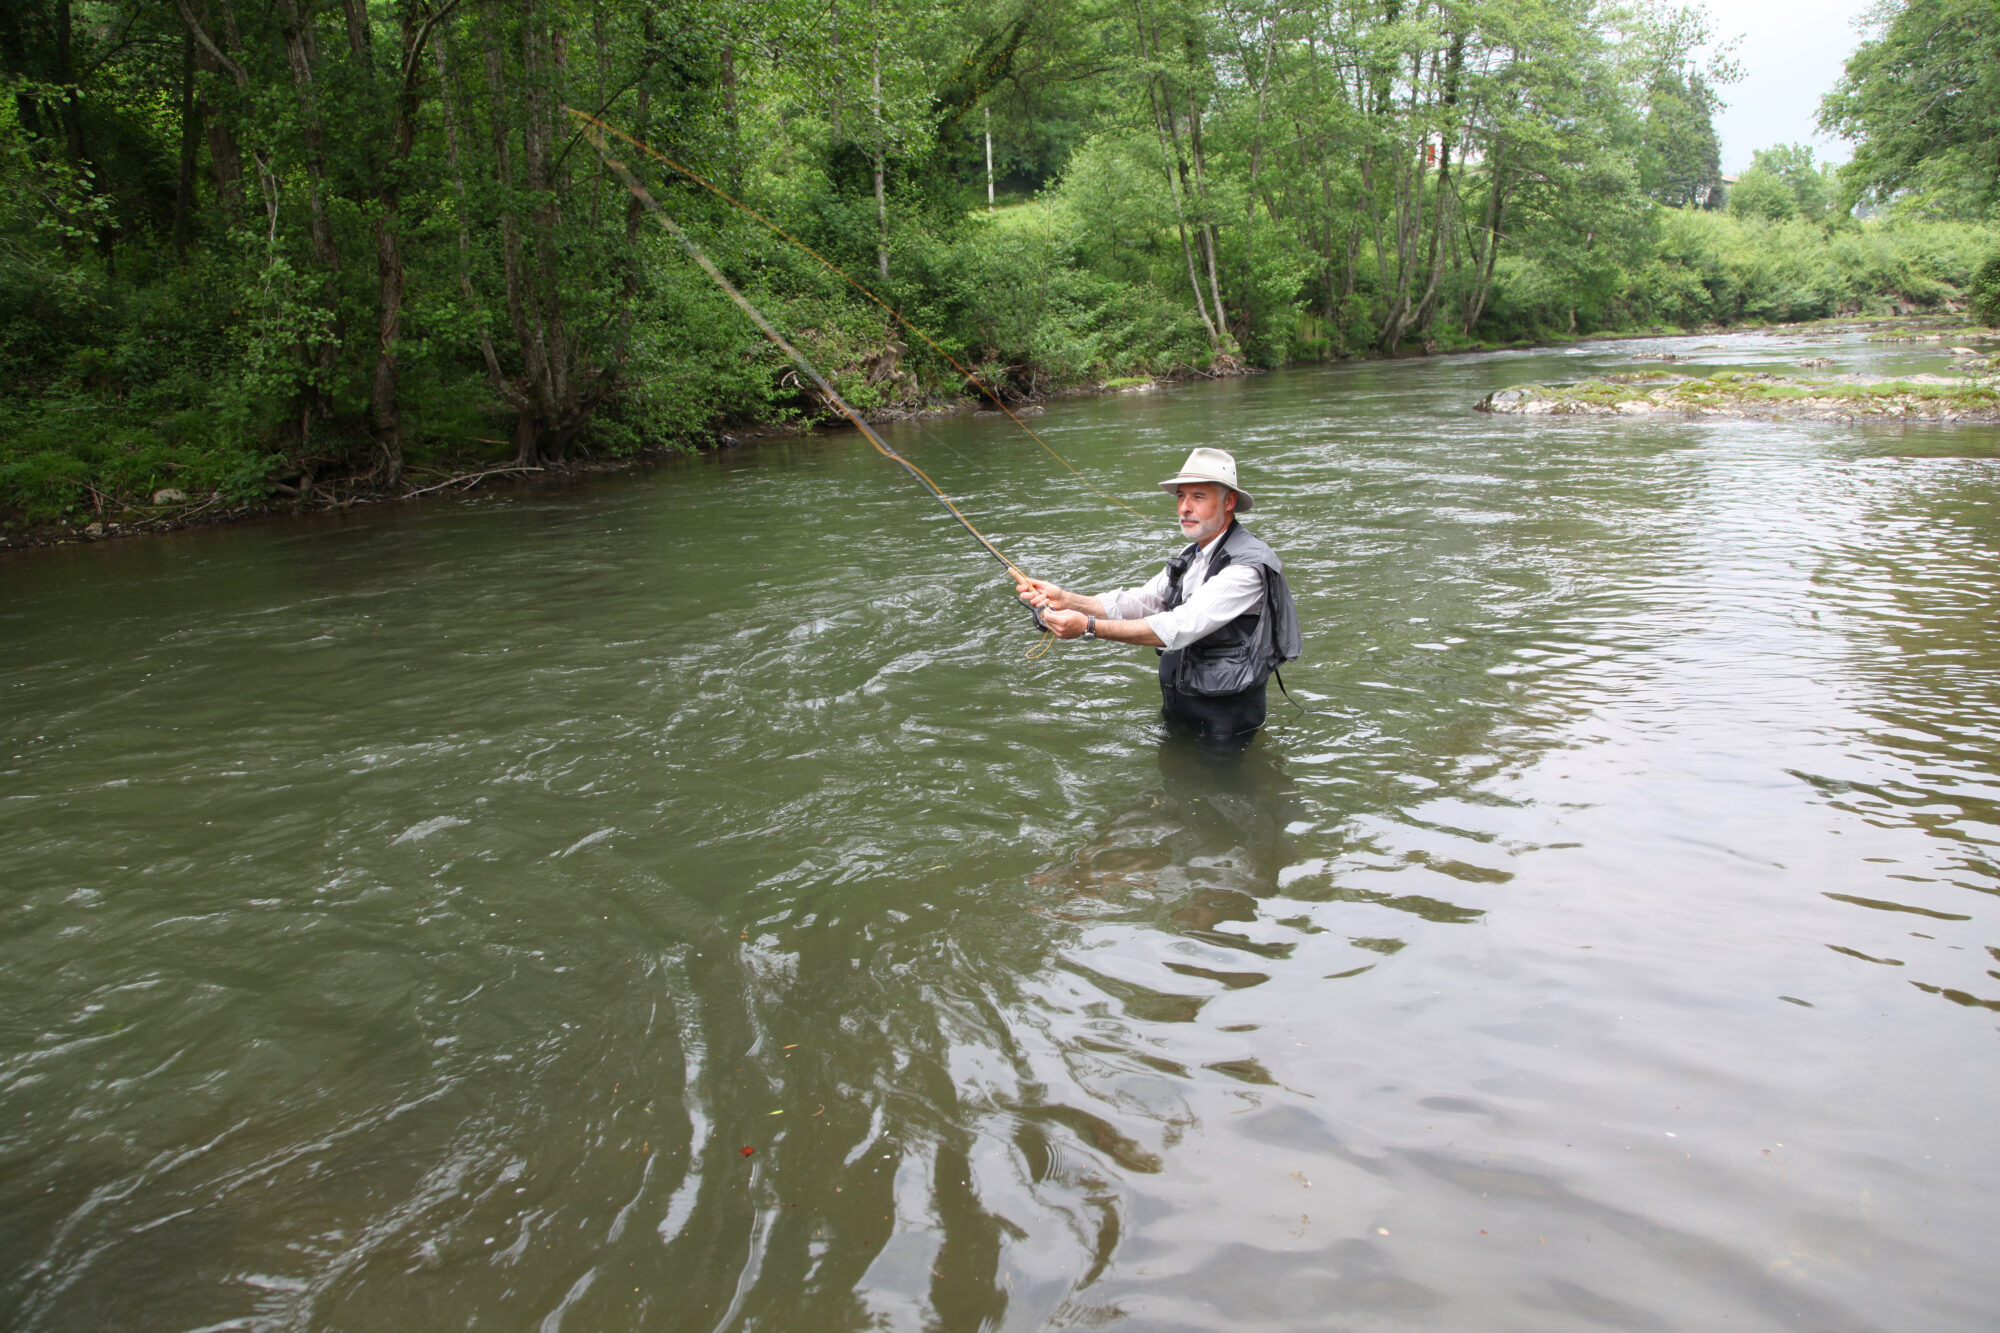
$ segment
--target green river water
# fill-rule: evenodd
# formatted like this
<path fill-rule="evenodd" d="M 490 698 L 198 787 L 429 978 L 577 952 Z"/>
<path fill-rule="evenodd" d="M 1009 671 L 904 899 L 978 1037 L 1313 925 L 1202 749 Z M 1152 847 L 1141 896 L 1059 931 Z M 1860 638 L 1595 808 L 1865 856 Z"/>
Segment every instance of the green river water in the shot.
<path fill-rule="evenodd" d="M 2000 429 L 1490 417 L 1469 410 L 1492 387 L 1609 369 L 1668 348 L 1706 365 L 1942 369 L 1943 351 L 1742 335 L 1328 368 L 1056 404 L 1033 424 L 1092 479 L 1153 517 L 1145 524 L 1091 496 L 1004 419 L 964 418 L 889 431 L 1029 571 L 1088 591 L 1146 578 L 1178 544 L 1160 479 L 1197 444 L 1232 448 L 1297 595 L 1308 647 L 1248 756 L 1222 765 L 1161 738 L 1152 653 L 1100 643 L 1034 646 L 1001 572 L 909 479 L 851 434 L 757 444 L 609 481 L 14 555 L 0 569 L 0 1326 L 18 1330 L 429 1329 L 1990 1329 L 2000 1314 L 1993 1214 L 2000 1182 Z"/>

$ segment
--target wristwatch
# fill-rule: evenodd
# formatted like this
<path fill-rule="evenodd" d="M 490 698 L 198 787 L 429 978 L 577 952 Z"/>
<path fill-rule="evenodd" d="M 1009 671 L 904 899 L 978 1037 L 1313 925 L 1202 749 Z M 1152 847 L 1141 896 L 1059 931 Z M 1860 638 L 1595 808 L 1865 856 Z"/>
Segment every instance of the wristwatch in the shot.
<path fill-rule="evenodd" d="M 1084 637 L 1096 638 L 1096 616 L 1086 615 L 1086 627 L 1084 633 Z"/>

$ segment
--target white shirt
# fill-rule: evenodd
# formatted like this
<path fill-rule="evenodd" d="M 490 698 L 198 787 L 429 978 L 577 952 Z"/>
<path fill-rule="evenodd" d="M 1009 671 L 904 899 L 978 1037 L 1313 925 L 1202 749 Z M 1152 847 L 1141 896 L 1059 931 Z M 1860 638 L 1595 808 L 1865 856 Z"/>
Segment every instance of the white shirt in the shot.
<path fill-rule="evenodd" d="M 1207 576 L 1212 555 L 1224 539 L 1220 535 L 1200 551 L 1180 581 L 1184 599 L 1174 610 L 1164 610 L 1169 580 L 1165 569 L 1141 587 L 1101 594 L 1105 619 L 1126 620 L 1143 618 L 1168 650 L 1184 648 L 1262 604 L 1265 586 L 1258 567 L 1231 563 L 1212 579 Z"/>

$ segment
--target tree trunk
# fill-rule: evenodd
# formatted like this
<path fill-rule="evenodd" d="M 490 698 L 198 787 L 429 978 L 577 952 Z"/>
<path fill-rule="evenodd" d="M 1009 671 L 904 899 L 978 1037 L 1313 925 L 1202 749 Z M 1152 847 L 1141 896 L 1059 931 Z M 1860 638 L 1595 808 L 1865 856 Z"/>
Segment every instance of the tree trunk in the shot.
<path fill-rule="evenodd" d="M 309 228 L 315 259 L 329 277 L 339 274 L 341 266 L 326 206 L 324 131 L 313 73 L 317 44 L 295 0 L 280 0 L 281 35 L 302 121 L 309 214 Z M 300 444 L 310 442 L 313 423 L 329 413 L 326 389 L 332 379 L 343 337 L 338 314 L 330 304 L 324 312 L 325 326 L 301 340 L 300 353 L 309 371 L 300 396 Z"/>
<path fill-rule="evenodd" d="M 643 43 L 646 54 L 642 60 L 641 73 L 636 94 L 636 107 L 633 133 L 642 142 L 650 142 L 651 129 L 650 114 L 651 109 L 650 84 L 643 74 L 651 68 L 656 37 L 653 11 L 649 8 L 641 13 L 641 27 Z M 626 237 L 628 246 L 636 246 L 643 228 L 645 209 L 637 197 L 628 192 L 626 207 Z"/>
<path fill-rule="evenodd" d="M 499 213 L 499 229 L 506 309 L 524 365 L 518 394 L 512 396 L 517 415 L 513 433 L 516 466 L 533 466 L 537 461 L 537 411 L 548 407 L 546 353 L 538 318 L 530 317 L 525 248 L 513 201 L 516 185 L 510 130 L 505 113 L 518 94 L 510 88 L 499 33 L 493 25 L 486 29 L 489 118 L 496 177 L 505 203 Z"/>
<path fill-rule="evenodd" d="M 80 189 L 92 195 L 98 194 L 99 185 L 87 159 L 81 112 L 81 96 L 75 81 L 71 0 L 55 0 L 54 10 L 56 47 L 55 96 L 65 158 Z M 69 220 L 90 230 L 97 250 L 109 260 L 115 258 L 110 229 L 102 220 L 90 221 L 87 215 Z"/>
<path fill-rule="evenodd" d="M 192 33 L 184 31 L 182 38 L 182 73 L 179 103 L 180 144 L 172 223 L 172 241 L 177 257 L 184 261 L 191 236 L 197 161 L 201 134 L 200 107 L 195 95 L 196 45 Z"/>
<path fill-rule="evenodd" d="M 316 260 L 330 273 L 337 273 L 340 267 L 338 251 L 333 240 L 325 202 L 324 128 L 320 115 L 312 69 L 315 52 L 312 34 L 294 0 L 280 0 L 281 34 L 301 116 L 306 147 L 305 170 L 307 174 L 310 233 Z"/>
<path fill-rule="evenodd" d="M 831 49 L 829 103 L 831 142 L 838 146 L 844 139 L 843 113 L 844 93 L 841 18 L 838 0 L 832 0 L 829 7 L 828 32 Z"/>
<path fill-rule="evenodd" d="M 885 282 L 889 279 L 888 222 L 885 187 L 884 149 L 886 136 L 880 58 L 880 39 L 878 34 L 871 47 L 872 85 L 874 120 L 873 182 L 878 218 L 877 255 L 879 277 Z M 869 11 L 872 25 L 875 7 L 871 0 Z"/>
<path fill-rule="evenodd" d="M 433 29 L 430 23 L 419 24 L 414 0 L 401 0 L 399 21 L 401 59 L 394 71 L 389 106 L 389 159 L 385 164 L 369 154 L 369 166 L 375 178 L 377 213 L 374 225 L 377 265 L 378 349 L 370 396 L 371 426 L 378 454 L 377 468 L 384 485 L 392 488 L 400 483 L 403 461 L 400 426 L 398 347 L 405 278 L 400 242 L 402 175 L 414 146 L 416 117 L 420 102 L 422 47 Z M 372 43 L 364 0 L 346 0 L 350 22 L 350 41 L 363 68 L 373 72 Z"/>
<path fill-rule="evenodd" d="M 1455 120 L 1467 38 L 1464 32 L 1455 33 L 1447 52 L 1442 103 L 1444 111 L 1440 132 L 1439 165 L 1427 260 L 1428 276 L 1412 322 L 1414 327 L 1429 341 L 1431 327 L 1442 291 L 1447 257 L 1446 241 L 1453 223 L 1455 195 L 1453 191 L 1452 158 L 1455 145 Z"/>
<path fill-rule="evenodd" d="M 203 129 L 215 179 L 215 197 L 226 227 L 233 229 L 242 223 L 244 209 L 241 153 L 232 129 L 213 102 L 198 88 L 197 119 Z M 208 32 L 186 0 L 176 0 L 176 5 L 194 47 L 197 71 L 208 74 L 227 72 L 240 94 L 248 89 L 248 74 Z M 219 7 L 223 20 L 223 41 L 232 52 L 236 47 L 235 22 L 226 0 L 220 0 Z"/>
<path fill-rule="evenodd" d="M 1161 122 L 1163 114 L 1156 93 L 1153 97 L 1156 129 L 1160 142 L 1177 223 L 1177 230 L 1185 261 L 1188 278 L 1199 316 L 1210 340 L 1212 350 L 1219 351 L 1221 345 L 1219 328 L 1210 315 L 1199 277 L 1176 169 L 1176 157 Z M 1149 95 L 1156 91 L 1149 81 Z"/>
<path fill-rule="evenodd" d="M 1205 256 L 1209 288 L 1217 327 L 1226 346 L 1231 344 L 1225 310 L 1219 289 L 1217 249 L 1209 204 L 1200 114 L 1190 94 L 1188 98 L 1188 121 L 1195 196 L 1200 209 L 1200 235 Z"/>
<path fill-rule="evenodd" d="M 1254 276 L 1254 223 L 1258 181 L 1263 159 L 1266 104 L 1273 64 L 1276 24 L 1274 19 L 1266 19 L 1263 74 L 1257 86 L 1256 111 L 1245 195 L 1244 244 L 1246 280 Z"/>
<path fill-rule="evenodd" d="M 1146 85 L 1176 218 L 1177 228 L 1192 294 L 1213 351 L 1221 351 L 1220 332 L 1216 320 L 1211 318 L 1199 278 L 1193 247 L 1189 237 L 1189 224 L 1181 193 L 1181 177 L 1185 174 L 1176 140 L 1170 143 L 1168 132 L 1171 110 L 1157 73 L 1148 73 Z M 1136 21 L 1136 34 L 1141 53 L 1157 62 L 1159 48 L 1157 28 L 1149 26 L 1142 0 L 1133 0 Z"/>
<path fill-rule="evenodd" d="M 551 135 L 544 87 L 550 65 L 547 36 L 536 30 L 542 16 L 533 13 L 524 24 L 522 40 L 525 113 L 522 125 L 523 163 L 526 192 L 535 201 L 528 213 L 538 263 L 533 265 L 512 208 L 502 215 L 510 306 L 526 365 L 526 388 L 535 408 L 516 424 L 517 466 L 533 466 L 542 462 L 545 437 L 552 435 L 561 414 L 563 358 L 559 296 L 552 286 L 536 280 L 546 276 L 553 257 L 544 252 L 546 243 L 552 240 L 556 217 L 554 200 L 548 196 Z M 503 148 L 508 137 L 496 83 L 494 112 L 496 137 Z M 511 192 L 514 182 L 509 158 L 503 157 L 503 187 Z"/>
<path fill-rule="evenodd" d="M 378 340 L 376 361 L 370 384 L 369 419 L 377 456 L 370 474 L 392 489 L 400 482 L 402 464 L 396 352 L 399 338 L 404 276 L 396 225 L 399 191 L 381 159 L 376 138 L 385 108 L 376 75 L 371 25 L 365 0 L 342 0 L 350 53 L 363 88 L 361 110 L 372 126 L 361 138 L 363 173 L 377 204 L 372 229 L 376 255 L 377 322 Z M 390 153 L 397 158 L 406 152 L 401 88 L 390 94 Z M 410 0 L 403 0 L 402 15 L 403 46 L 407 51 L 414 26 Z"/>
<path fill-rule="evenodd" d="M 1490 178 L 1487 206 L 1481 229 L 1482 242 L 1474 252 L 1475 285 L 1463 321 L 1463 331 L 1469 337 L 1482 316 L 1495 269 L 1506 204 L 1504 187 L 1504 143 L 1496 143 L 1487 164 Z"/>
<path fill-rule="evenodd" d="M 574 334 L 566 317 L 561 285 L 563 177 L 555 146 L 557 109 L 562 106 L 567 60 L 562 31 L 539 6 L 529 5 L 521 21 L 521 77 L 519 89 L 510 89 L 500 38 L 489 26 L 487 65 L 496 174 L 505 203 L 500 216 L 501 247 L 509 315 L 525 363 L 517 391 L 507 397 L 518 413 L 512 434 L 518 466 L 560 463 L 568 446 L 587 425 L 595 409 L 613 389 L 629 342 L 622 339 L 597 365 L 585 365 L 588 343 Z M 520 106 L 521 188 L 531 201 L 525 232 L 514 206 L 516 180 L 508 114 Z"/>
<path fill-rule="evenodd" d="M 721 80 L 726 144 L 725 177 L 733 193 L 741 195 L 743 179 L 742 168 L 744 156 L 741 138 L 738 101 L 738 76 L 733 22 L 725 20 L 726 34 L 720 50 Z M 647 23 L 652 18 L 648 10 Z"/>
<path fill-rule="evenodd" d="M 56 78 L 60 122 L 62 126 L 65 149 L 70 166 L 80 171 L 86 167 L 85 146 L 82 126 L 80 97 L 75 82 L 72 31 L 72 9 L 70 0 L 55 0 Z"/>
<path fill-rule="evenodd" d="M 477 317 L 478 342 L 490 386 L 495 395 L 520 412 L 528 405 L 507 382 L 494 348 L 484 306 L 472 282 L 472 250 L 468 210 L 469 206 L 462 161 L 462 152 L 447 41 L 439 40 L 433 49 L 439 77 L 439 94 L 446 135 L 447 160 L 456 198 L 460 288 Z"/>

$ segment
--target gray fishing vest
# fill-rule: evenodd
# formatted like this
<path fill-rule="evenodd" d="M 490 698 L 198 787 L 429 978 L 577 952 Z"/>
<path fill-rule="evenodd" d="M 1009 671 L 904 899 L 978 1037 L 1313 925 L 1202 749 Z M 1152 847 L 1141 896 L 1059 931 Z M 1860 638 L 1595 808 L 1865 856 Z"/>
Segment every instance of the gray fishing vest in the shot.
<path fill-rule="evenodd" d="M 1268 544 L 1232 520 L 1230 528 L 1216 541 L 1206 577 L 1211 580 L 1231 564 L 1254 565 L 1261 573 L 1265 594 L 1261 603 L 1187 647 L 1162 653 L 1159 669 L 1161 687 L 1187 694 L 1214 697 L 1262 688 L 1270 674 L 1285 662 L 1299 657 L 1303 647 L 1295 606 L 1278 557 Z M 1182 579 L 1201 550 L 1192 543 L 1167 563 L 1166 611 L 1183 603 Z"/>

